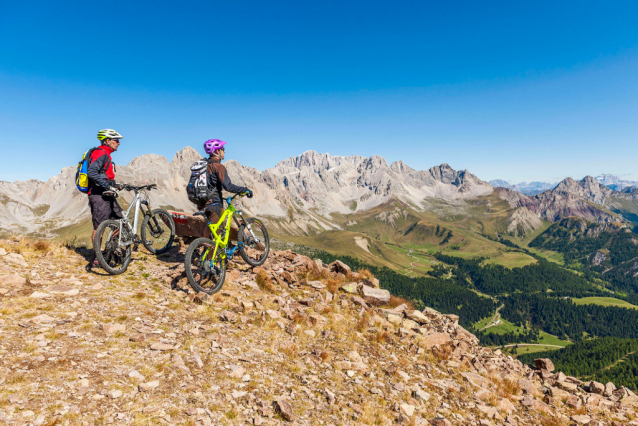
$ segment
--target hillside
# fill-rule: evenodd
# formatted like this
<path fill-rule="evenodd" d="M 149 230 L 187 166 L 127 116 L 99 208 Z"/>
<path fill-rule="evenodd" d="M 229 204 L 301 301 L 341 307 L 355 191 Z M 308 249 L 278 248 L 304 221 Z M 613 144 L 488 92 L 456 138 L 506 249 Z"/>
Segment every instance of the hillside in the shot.
<path fill-rule="evenodd" d="M 84 273 L 83 249 L 71 249 L 46 241 L 0 241 L 0 286 L 2 295 L 0 352 L 7 372 L 0 380 L 0 421 L 9 424 L 234 424 L 361 424 L 502 425 L 635 424 L 638 397 L 628 389 L 580 381 L 554 371 L 550 360 L 538 360 L 537 371 L 499 352 L 479 346 L 475 337 L 459 326 L 455 315 L 443 315 L 429 308 L 417 311 L 373 287 L 376 282 L 367 271 L 353 272 L 344 264 L 325 265 L 289 251 L 274 253 L 262 269 L 251 270 L 240 262 L 233 265 L 224 289 L 212 297 L 194 294 L 186 287 L 182 269 L 183 253 L 176 248 L 159 259 L 137 252 L 128 273 L 115 277 Z"/>
<path fill-rule="evenodd" d="M 579 218 L 568 218 L 554 224 L 529 243 L 530 247 L 554 251 L 562 254 L 566 265 L 586 271 L 612 284 L 616 290 L 627 291 L 638 293 L 638 234 L 634 233 L 626 224 L 611 223 L 607 224 L 592 223 Z"/>

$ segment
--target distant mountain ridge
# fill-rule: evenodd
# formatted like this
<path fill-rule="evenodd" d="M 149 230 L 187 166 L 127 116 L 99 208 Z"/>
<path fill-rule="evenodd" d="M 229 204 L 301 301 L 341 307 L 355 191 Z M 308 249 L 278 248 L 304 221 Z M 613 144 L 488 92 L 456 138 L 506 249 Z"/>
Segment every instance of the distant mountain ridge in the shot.
<path fill-rule="evenodd" d="M 557 182 L 553 183 L 543 182 L 523 182 L 515 184 L 511 184 L 505 180 L 499 179 L 488 182 L 497 188 L 504 188 L 516 191 L 524 194 L 530 196 L 532 196 L 551 188 L 555 187 L 557 184 Z"/>
<path fill-rule="evenodd" d="M 490 194 L 494 187 L 466 171 L 456 171 L 445 163 L 425 171 L 416 171 L 400 161 L 389 164 L 380 156 L 367 158 L 359 156 L 341 157 L 310 151 L 282 161 L 275 166 L 262 172 L 230 160 L 225 163 L 233 181 L 247 186 L 255 191 L 255 197 L 244 205 L 244 210 L 255 215 L 282 219 L 287 225 L 287 232 L 304 233 L 314 230 L 336 229 L 329 216 L 334 213 L 342 214 L 369 209 L 395 198 L 421 209 L 424 199 L 459 200 Z M 71 225 L 89 217 L 87 198 L 75 188 L 73 167 L 67 167 L 46 182 L 32 180 L 25 182 L 0 182 L 0 229 L 7 233 L 35 233 L 47 235 L 56 229 Z M 191 164 L 201 157 L 193 148 L 187 147 L 177 152 L 171 162 L 159 155 L 149 154 L 135 158 L 127 166 L 119 166 L 116 175 L 118 181 L 135 184 L 157 183 L 159 190 L 149 193 L 153 206 L 164 206 L 182 211 L 194 211 L 194 205 L 188 201 L 185 191 Z M 124 200 L 131 200 L 131 194 L 123 191 Z"/>
<path fill-rule="evenodd" d="M 495 195 L 509 203 L 508 218 L 501 231 L 519 235 L 542 226 L 541 220 L 556 221 L 564 217 L 577 216 L 599 223 L 623 221 L 622 217 L 638 222 L 638 191 L 627 190 L 621 193 L 608 188 L 592 177 L 577 181 L 569 178 L 540 193 L 530 196 L 502 187 L 502 181 L 493 186 L 465 170 L 455 170 L 445 163 L 426 170 L 415 170 L 401 161 L 389 163 L 380 156 L 365 157 L 359 156 L 340 157 L 310 151 L 281 161 L 275 167 L 262 171 L 242 165 L 233 160 L 225 162 L 232 180 L 255 190 L 255 198 L 242 204 L 245 212 L 268 220 L 277 232 L 292 235 L 312 235 L 328 230 L 343 229 L 334 215 L 345 215 L 367 211 L 395 200 L 412 209 L 446 215 L 470 214 L 467 201 Z M 74 167 L 67 167 L 46 182 L 31 180 L 24 182 L 0 182 L 0 233 L 55 236 L 59 229 L 73 226 L 89 218 L 87 197 L 77 191 L 74 184 Z M 193 148 L 187 147 L 177 152 L 170 162 L 162 156 L 149 154 L 135 158 L 127 166 L 118 166 L 117 181 L 135 184 L 157 183 L 159 190 L 150 192 L 151 204 L 179 211 L 194 211 L 194 205 L 188 201 L 185 190 L 191 164 L 201 157 Z M 122 192 L 122 199 L 131 200 L 131 193 Z M 536 182 L 527 187 L 540 188 L 545 184 Z"/>
<path fill-rule="evenodd" d="M 550 183 L 548 182 L 522 182 L 514 184 L 502 179 L 495 179 L 488 182 L 496 188 L 505 188 L 519 192 L 529 196 L 533 196 L 546 190 L 554 188 L 559 182 Z M 638 181 L 624 180 L 617 176 L 610 174 L 603 174 L 594 178 L 603 185 L 608 187 L 616 191 L 621 191 L 627 188 L 634 187 L 638 187 Z"/>

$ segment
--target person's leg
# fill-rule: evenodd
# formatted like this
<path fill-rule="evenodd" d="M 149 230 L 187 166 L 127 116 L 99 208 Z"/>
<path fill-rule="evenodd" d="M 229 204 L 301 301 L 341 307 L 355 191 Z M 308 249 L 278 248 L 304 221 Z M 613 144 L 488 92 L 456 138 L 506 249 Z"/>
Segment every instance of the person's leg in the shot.
<path fill-rule="evenodd" d="M 91 243 L 93 243 L 96 231 L 98 227 L 103 221 L 108 219 L 109 213 L 108 203 L 105 203 L 101 195 L 89 195 L 89 205 L 91 210 L 92 218 L 93 230 L 92 234 Z M 96 258 L 95 253 L 96 249 L 97 248 L 93 247 L 94 254 L 93 259 L 89 265 L 89 267 L 99 267 L 99 263 Z"/>

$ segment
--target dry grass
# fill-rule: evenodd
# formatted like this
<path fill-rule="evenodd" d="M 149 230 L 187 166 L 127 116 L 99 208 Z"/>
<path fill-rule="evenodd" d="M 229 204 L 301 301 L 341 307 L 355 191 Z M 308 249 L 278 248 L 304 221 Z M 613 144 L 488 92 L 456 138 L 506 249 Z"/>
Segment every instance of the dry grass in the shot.
<path fill-rule="evenodd" d="M 441 360 L 448 360 L 451 358 L 453 350 L 453 346 L 450 344 L 443 344 L 445 345 L 441 345 L 438 349 L 434 348 L 433 352 L 438 359 Z"/>
<path fill-rule="evenodd" d="M 361 279 L 366 279 L 370 280 L 375 277 L 374 276 L 368 269 L 362 269 L 357 271 Z"/>
<path fill-rule="evenodd" d="M 256 276 L 255 280 L 260 289 L 267 292 L 272 293 L 277 293 L 273 282 L 268 273 L 262 270 Z"/>
<path fill-rule="evenodd" d="M 367 330 L 367 329 L 371 324 L 370 316 L 367 311 L 366 311 L 359 319 L 357 323 L 356 330 L 359 332 L 363 332 Z"/>
<path fill-rule="evenodd" d="M 322 360 L 322 362 L 326 362 L 330 360 L 333 356 L 332 353 L 329 352 L 323 349 L 319 355 L 319 356 Z"/>
<path fill-rule="evenodd" d="M 307 326 L 310 325 L 309 321 L 309 317 L 298 312 L 294 312 L 291 318 L 295 323 L 303 326 Z"/>
<path fill-rule="evenodd" d="M 385 331 L 379 331 L 376 336 L 376 338 L 377 342 L 382 343 L 386 343 L 391 340 L 391 337 L 389 333 Z"/>
<path fill-rule="evenodd" d="M 390 301 L 388 305 L 394 308 L 403 304 L 407 304 L 409 309 L 414 310 L 414 306 L 412 302 L 402 297 L 391 295 Z"/>
<path fill-rule="evenodd" d="M 381 409 L 378 403 L 366 402 L 361 408 L 363 412 L 360 419 L 359 419 L 362 424 L 369 425 L 382 425 L 387 424 L 388 420 L 387 414 L 390 413 L 390 409 Z"/>
<path fill-rule="evenodd" d="M 345 281 L 342 277 L 341 279 L 338 278 L 331 277 L 324 281 L 324 283 L 329 291 L 334 294 L 338 292 L 339 288 L 345 283 Z"/>
<path fill-rule="evenodd" d="M 499 391 L 501 397 L 508 398 L 518 395 L 521 391 L 521 387 L 518 383 L 518 381 L 509 378 L 505 378 L 505 379 L 496 384 Z"/>
<path fill-rule="evenodd" d="M 283 342 L 279 347 L 279 351 L 283 353 L 289 358 L 296 358 L 298 354 L 299 350 L 299 347 L 295 343 L 291 341 L 286 341 L 288 342 Z"/>
<path fill-rule="evenodd" d="M 51 242 L 46 240 L 38 240 L 34 242 L 33 242 L 31 246 L 36 252 L 46 252 L 50 251 L 51 247 Z"/>
<path fill-rule="evenodd" d="M 560 418 L 547 415 L 542 417 L 541 424 L 544 426 L 566 426 L 570 423 L 569 422 Z"/>

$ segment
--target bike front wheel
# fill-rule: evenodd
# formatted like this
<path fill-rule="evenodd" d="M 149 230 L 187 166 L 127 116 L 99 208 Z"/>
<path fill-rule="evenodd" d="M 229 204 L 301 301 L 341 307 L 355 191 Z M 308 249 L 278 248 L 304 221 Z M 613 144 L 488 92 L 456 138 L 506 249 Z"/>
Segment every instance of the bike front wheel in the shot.
<path fill-rule="evenodd" d="M 146 214 L 142 222 L 141 233 L 141 239 L 147 250 L 153 254 L 159 255 L 169 250 L 175 238 L 175 225 L 172 216 L 165 210 L 157 209 L 152 211 L 152 215 Z"/>
<path fill-rule="evenodd" d="M 249 218 L 240 226 L 238 234 L 238 246 L 241 257 L 245 262 L 254 267 L 262 265 L 267 259 L 269 252 L 269 237 L 265 226 L 261 220 L 253 218 Z"/>
<path fill-rule="evenodd" d="M 216 293 L 222 288 L 225 277 L 225 260 L 221 257 L 220 249 L 213 260 L 213 254 L 215 250 L 215 242 L 206 238 L 198 238 L 190 244 L 186 252 L 185 265 L 185 269 L 189 284 L 196 292 L 203 292 L 210 295 Z"/>
<path fill-rule="evenodd" d="M 120 236 L 120 226 L 121 222 L 116 220 L 108 220 L 101 223 L 97 228 L 93 242 L 95 256 L 101 267 L 111 275 L 116 275 L 121 274 L 126 271 L 131 259 L 131 244 L 123 247 L 118 247 Z"/>

